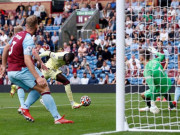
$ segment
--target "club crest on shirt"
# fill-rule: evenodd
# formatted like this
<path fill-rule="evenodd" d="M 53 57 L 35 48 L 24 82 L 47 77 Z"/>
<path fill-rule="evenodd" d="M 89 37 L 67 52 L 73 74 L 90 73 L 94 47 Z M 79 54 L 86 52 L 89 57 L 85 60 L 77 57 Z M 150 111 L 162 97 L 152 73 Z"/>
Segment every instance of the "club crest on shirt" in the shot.
<path fill-rule="evenodd" d="M 28 46 L 25 50 L 26 53 L 31 53 L 31 52 L 33 48 L 32 46 Z"/>

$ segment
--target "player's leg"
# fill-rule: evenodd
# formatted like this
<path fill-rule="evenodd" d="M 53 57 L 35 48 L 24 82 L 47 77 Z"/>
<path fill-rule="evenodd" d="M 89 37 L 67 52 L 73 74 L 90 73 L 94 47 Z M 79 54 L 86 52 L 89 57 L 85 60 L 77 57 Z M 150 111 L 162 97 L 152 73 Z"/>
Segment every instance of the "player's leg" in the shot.
<path fill-rule="evenodd" d="M 72 109 L 79 108 L 80 108 L 81 104 L 79 104 L 74 101 L 72 93 L 70 84 L 69 80 L 60 73 L 59 72 L 56 76 L 56 80 L 62 83 L 64 84 L 62 85 L 64 85 L 67 96 L 72 106 Z"/>
<path fill-rule="evenodd" d="M 174 100 L 173 104 L 176 106 L 178 102 L 180 95 L 180 86 L 176 86 L 174 98 Z"/>
<path fill-rule="evenodd" d="M 151 94 L 150 90 L 148 90 L 142 93 L 141 94 L 142 99 L 143 98 L 147 105 L 147 106 L 143 108 L 139 108 L 140 113 L 141 112 L 150 111 L 151 103 Z"/>
<path fill-rule="evenodd" d="M 170 93 L 165 93 L 167 94 L 163 94 L 163 95 L 167 100 L 169 103 L 169 108 L 167 109 L 172 110 L 176 110 L 175 106 L 172 101 L 171 98 L 171 97 Z"/>
<path fill-rule="evenodd" d="M 38 91 L 40 94 L 41 92 L 42 99 L 44 104 L 51 114 L 53 117 L 56 125 L 57 124 L 72 123 L 73 123 L 73 121 L 64 119 L 64 115 L 62 118 L 60 115 L 58 111 L 57 112 L 57 108 L 53 98 L 50 93 L 49 87 L 48 86 L 44 87 L 42 87 L 37 84 L 32 88 Z"/>

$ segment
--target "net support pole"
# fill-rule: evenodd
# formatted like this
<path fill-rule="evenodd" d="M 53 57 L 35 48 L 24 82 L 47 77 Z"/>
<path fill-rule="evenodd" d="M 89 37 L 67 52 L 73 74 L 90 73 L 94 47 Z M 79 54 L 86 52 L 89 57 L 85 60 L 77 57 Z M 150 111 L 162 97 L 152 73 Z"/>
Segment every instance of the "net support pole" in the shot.
<path fill-rule="evenodd" d="M 124 0 L 116 0 L 116 53 L 117 51 L 116 56 L 116 131 L 125 131 L 125 92 L 124 75 L 124 41 L 125 35 L 124 31 L 125 17 Z"/>

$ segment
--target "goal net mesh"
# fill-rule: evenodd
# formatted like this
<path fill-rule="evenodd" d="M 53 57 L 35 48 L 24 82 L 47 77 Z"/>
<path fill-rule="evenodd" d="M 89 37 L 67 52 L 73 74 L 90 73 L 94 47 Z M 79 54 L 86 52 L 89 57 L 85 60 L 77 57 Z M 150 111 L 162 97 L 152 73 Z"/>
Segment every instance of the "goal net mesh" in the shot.
<path fill-rule="evenodd" d="M 180 118 L 179 107 L 173 110 L 169 111 L 169 101 L 162 96 L 160 92 L 161 96 L 157 97 L 155 103 L 161 112 L 154 114 L 148 111 L 139 111 L 139 108 L 143 108 L 147 106 L 145 100 L 141 98 L 141 94 L 149 89 L 143 74 L 144 70 L 144 65 L 140 62 L 139 51 L 141 49 L 146 49 L 152 45 L 158 52 L 163 53 L 165 57 L 161 64 L 163 68 L 163 72 L 171 79 L 172 85 L 171 89 L 169 91 L 172 101 L 174 101 L 176 85 L 178 77 L 178 58 L 180 42 L 180 1 L 178 0 L 125 0 L 125 62 L 126 68 L 125 75 L 126 73 L 125 82 L 126 86 L 125 93 L 125 112 L 126 120 L 128 124 L 129 128 L 144 129 L 151 129 L 174 130 L 180 130 Z M 152 59 L 157 57 L 154 53 Z"/>

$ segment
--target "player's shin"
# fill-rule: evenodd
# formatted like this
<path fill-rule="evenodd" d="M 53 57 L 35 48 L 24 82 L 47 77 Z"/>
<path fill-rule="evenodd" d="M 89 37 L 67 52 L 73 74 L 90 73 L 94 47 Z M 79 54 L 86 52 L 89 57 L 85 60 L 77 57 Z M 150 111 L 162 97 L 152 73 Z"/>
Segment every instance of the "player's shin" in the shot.
<path fill-rule="evenodd" d="M 176 86 L 174 98 L 174 101 L 177 103 L 179 99 L 180 95 L 180 86 Z"/>
<path fill-rule="evenodd" d="M 45 93 L 41 93 L 43 102 L 46 107 L 53 117 L 55 121 L 61 118 L 60 114 L 58 113 L 56 105 L 53 98 L 50 94 L 50 92 L 43 92 Z"/>
<path fill-rule="evenodd" d="M 169 106 L 171 109 L 174 108 L 174 105 L 171 100 L 171 95 L 167 93 L 167 94 L 164 95 L 164 96 L 167 100 L 169 102 Z"/>
<path fill-rule="evenodd" d="M 21 108 L 24 104 L 25 98 L 25 93 L 23 89 L 19 87 L 17 91 L 17 93 L 20 103 Z"/>
<path fill-rule="evenodd" d="M 148 107 L 150 108 L 151 106 L 151 99 L 150 98 L 146 98 L 145 101 Z"/>
<path fill-rule="evenodd" d="M 37 90 L 31 90 L 33 91 L 29 91 L 31 92 L 29 93 L 27 98 L 23 106 L 22 107 L 22 108 L 27 109 L 29 109 L 30 106 L 38 100 L 40 96 L 39 92 L 35 91 Z"/>
<path fill-rule="evenodd" d="M 70 84 L 69 83 L 66 85 L 64 85 L 67 96 L 72 106 L 74 103 L 74 101 L 72 93 Z"/>

